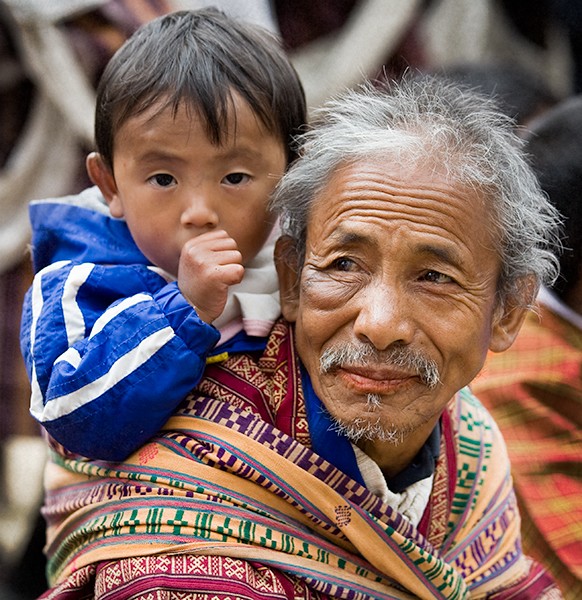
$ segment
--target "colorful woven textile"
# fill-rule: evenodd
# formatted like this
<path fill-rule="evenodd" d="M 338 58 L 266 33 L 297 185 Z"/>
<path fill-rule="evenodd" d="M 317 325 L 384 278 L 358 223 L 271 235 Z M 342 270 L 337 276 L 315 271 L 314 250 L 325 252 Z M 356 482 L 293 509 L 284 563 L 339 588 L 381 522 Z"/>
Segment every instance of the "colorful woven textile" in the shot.
<path fill-rule="evenodd" d="M 47 474 L 47 501 L 49 576 L 55 587 L 46 598 L 95 598 L 110 600 L 125 598 L 302 598 L 451 599 L 470 598 L 560 598 L 545 572 L 520 554 L 519 522 L 504 444 L 492 419 L 467 390 L 456 395 L 443 418 L 441 449 L 430 503 L 418 529 L 379 498 L 311 451 L 298 364 L 289 327 L 281 321 L 274 328 L 265 352 L 258 361 L 239 355 L 211 367 L 195 395 L 185 401 L 162 433 L 123 463 L 101 463 L 53 453 Z M 178 589 L 175 596 L 154 595 L 158 589 Z"/>
<path fill-rule="evenodd" d="M 542 305 L 533 313 L 529 314 L 514 345 L 506 353 L 489 355 L 483 372 L 474 383 L 472 388 L 496 419 L 505 438 L 513 470 L 514 484 L 522 512 L 524 551 L 546 564 L 552 570 L 566 597 L 577 600 L 582 598 L 582 331 L 558 316 Z"/>

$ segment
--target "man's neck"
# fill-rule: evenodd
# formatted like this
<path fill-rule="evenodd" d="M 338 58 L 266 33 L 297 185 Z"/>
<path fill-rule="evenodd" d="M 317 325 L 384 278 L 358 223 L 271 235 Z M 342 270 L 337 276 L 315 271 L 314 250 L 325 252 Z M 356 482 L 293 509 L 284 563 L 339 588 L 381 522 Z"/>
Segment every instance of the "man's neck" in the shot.
<path fill-rule="evenodd" d="M 403 440 L 398 443 L 391 441 L 367 441 L 363 440 L 357 443 L 358 447 L 376 462 L 386 477 L 391 478 L 397 475 L 412 463 L 432 433 L 439 418 L 435 420 L 427 423 L 417 430 L 411 433 Z"/>

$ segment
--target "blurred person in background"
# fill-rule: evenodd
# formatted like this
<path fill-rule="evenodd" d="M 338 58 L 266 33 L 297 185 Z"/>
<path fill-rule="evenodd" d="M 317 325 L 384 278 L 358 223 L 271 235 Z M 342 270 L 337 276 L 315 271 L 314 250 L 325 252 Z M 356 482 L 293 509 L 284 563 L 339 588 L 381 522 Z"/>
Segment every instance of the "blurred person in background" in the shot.
<path fill-rule="evenodd" d="M 552 287 L 541 288 L 533 313 L 529 313 L 512 347 L 503 354 L 490 354 L 483 370 L 472 386 L 473 390 L 494 415 L 507 443 L 515 485 L 522 513 L 524 550 L 544 563 L 554 574 L 567 599 L 578 600 L 582 595 L 582 96 L 576 96 L 563 101 L 532 122 L 524 133 L 527 151 L 543 189 L 564 218 L 563 252 L 560 258 L 560 276 Z"/>

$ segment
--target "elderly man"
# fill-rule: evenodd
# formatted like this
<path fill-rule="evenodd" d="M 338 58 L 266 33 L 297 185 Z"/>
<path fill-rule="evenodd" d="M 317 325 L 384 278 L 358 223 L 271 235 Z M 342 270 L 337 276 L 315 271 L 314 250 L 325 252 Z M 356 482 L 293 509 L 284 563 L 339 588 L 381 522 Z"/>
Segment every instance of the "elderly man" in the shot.
<path fill-rule="evenodd" d="M 243 355 L 215 357 L 206 378 L 153 440 L 123 463 L 102 463 L 68 455 L 55 445 L 47 475 L 48 558 L 53 598 L 148 598 L 426 598 L 561 598 L 549 575 L 520 552 L 520 525 L 504 443 L 491 417 L 466 388 L 481 368 L 488 350 L 502 351 L 511 345 L 539 285 L 555 276 L 556 213 L 542 195 L 508 124 L 480 98 L 430 79 L 378 91 L 365 87 L 325 106 L 305 140 L 304 153 L 279 186 L 273 205 L 281 212 L 283 233 L 276 250 L 283 318 L 275 325 L 266 346 Z"/>

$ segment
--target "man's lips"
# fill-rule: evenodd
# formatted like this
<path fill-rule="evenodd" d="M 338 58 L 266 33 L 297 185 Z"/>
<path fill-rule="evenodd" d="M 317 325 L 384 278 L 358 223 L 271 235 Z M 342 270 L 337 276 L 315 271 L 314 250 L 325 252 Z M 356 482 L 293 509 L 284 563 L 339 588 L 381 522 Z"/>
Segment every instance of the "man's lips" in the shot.
<path fill-rule="evenodd" d="M 349 388 L 360 393 L 372 394 L 384 394 L 402 390 L 409 387 L 418 381 L 418 375 L 384 367 L 373 368 L 367 367 L 344 366 L 337 370 L 338 374 Z"/>

